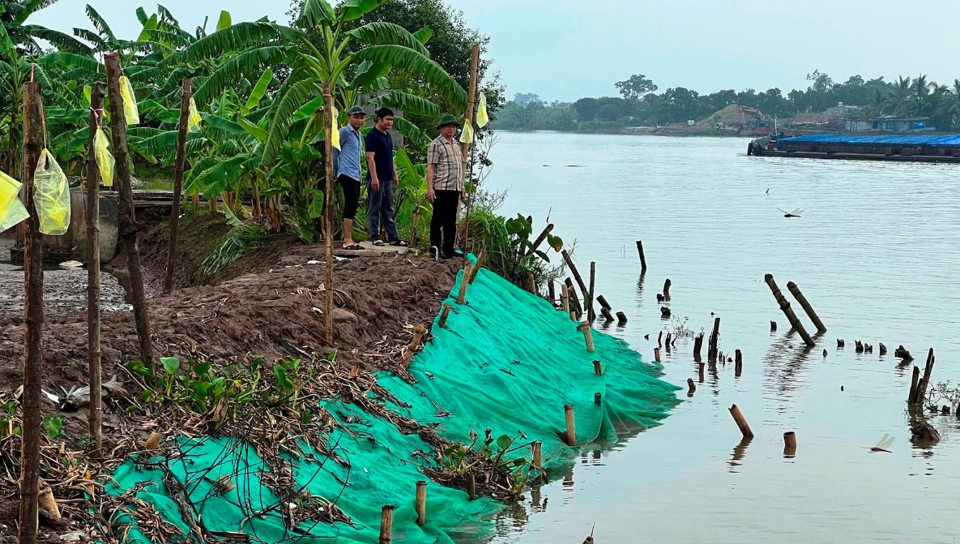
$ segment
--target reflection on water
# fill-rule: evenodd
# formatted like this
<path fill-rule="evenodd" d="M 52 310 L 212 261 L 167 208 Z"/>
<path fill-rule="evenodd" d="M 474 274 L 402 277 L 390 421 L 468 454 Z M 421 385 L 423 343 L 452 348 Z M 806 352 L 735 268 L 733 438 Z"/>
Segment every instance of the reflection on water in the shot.
<path fill-rule="evenodd" d="M 937 444 L 913 445 L 905 403 L 913 368 L 891 355 L 900 343 L 916 355 L 934 347 L 939 359 L 933 381 L 960 381 L 960 337 L 960 241 L 960 166 L 754 158 L 742 155 L 746 140 L 536 134 L 504 134 L 491 154 L 495 165 L 487 186 L 509 192 L 502 213 L 532 215 L 540 227 L 549 212 L 557 234 L 576 244 L 577 262 L 597 262 L 596 286 L 616 311 L 626 312 L 629 324 L 608 329 L 650 360 L 660 331 L 674 329 L 670 320 L 663 321 L 656 295 L 666 277 L 672 280 L 670 307 L 674 321 L 688 318 L 691 331 L 711 330 L 714 314 L 724 316 L 719 349 L 728 355 L 743 350 L 743 371 L 738 379 L 733 364 L 696 364 L 691 339 L 683 338 L 662 359 L 667 380 L 685 388 L 688 377 L 699 383 L 697 393 L 674 409 L 664 425 L 632 437 L 597 463 L 577 463 L 572 473 L 537 490 L 541 506 L 551 496 L 564 498 L 547 509 L 524 503 L 524 520 L 505 522 L 497 544 L 579 542 L 595 523 L 597 542 L 710 542 L 714 544 L 788 540 L 806 542 L 952 542 L 955 536 L 956 487 L 960 480 L 960 422 L 955 415 L 925 415 L 941 436 Z M 811 350 L 791 331 L 763 279 L 767 273 L 799 285 L 829 329 Z M 727 408 L 736 402 L 757 436 L 743 443 Z M 877 346 L 882 340 L 891 354 L 854 353 L 857 339 Z M 885 432 L 896 438 L 888 453 L 871 453 L 870 449 Z M 785 456 L 785 431 L 797 431 L 796 456 Z M 649 270 L 642 276 L 634 244 L 642 238 Z M 806 210 L 801 219 L 784 219 L 777 208 Z M 577 169 L 541 167 L 570 163 L 585 165 Z M 838 350 L 836 339 L 845 338 L 851 347 Z M 813 331 L 806 314 L 798 317 Z"/>

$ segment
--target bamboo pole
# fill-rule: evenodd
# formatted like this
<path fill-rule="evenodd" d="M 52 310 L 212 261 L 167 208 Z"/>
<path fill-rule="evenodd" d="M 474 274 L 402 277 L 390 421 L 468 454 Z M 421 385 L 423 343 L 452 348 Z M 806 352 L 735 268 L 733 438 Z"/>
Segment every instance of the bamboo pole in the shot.
<path fill-rule="evenodd" d="M 908 396 L 908 404 L 914 404 L 919 383 L 920 373 L 920 369 L 918 366 L 914 366 L 913 369 L 911 385 Z"/>
<path fill-rule="evenodd" d="M 180 207 L 182 195 L 182 186 L 184 174 L 185 156 L 185 147 L 189 114 L 190 99 L 192 95 L 191 78 L 183 78 L 182 83 L 181 109 L 179 122 L 172 203 L 169 231 L 168 254 L 166 272 L 164 284 L 164 292 L 168 292 L 172 289 L 178 239 Z"/>
<path fill-rule="evenodd" d="M 140 254 L 138 244 L 138 226 L 136 221 L 129 165 L 129 155 L 126 128 L 126 122 L 123 110 L 123 99 L 120 93 L 119 80 L 121 73 L 120 59 L 117 51 L 104 54 L 107 74 L 108 94 L 110 101 L 111 125 L 116 165 L 116 176 L 120 191 L 120 205 L 118 221 L 118 233 L 123 241 L 128 263 L 135 322 L 140 344 L 140 352 L 144 362 L 156 375 L 156 368 L 153 354 L 145 293 L 143 283 Z"/>
<path fill-rule="evenodd" d="M 661 355 L 660 348 L 654 348 L 654 353 L 655 361 L 659 363 L 660 361 L 661 363 Z"/>
<path fill-rule="evenodd" d="M 470 78 L 468 93 L 466 114 L 464 124 L 469 123 L 474 129 L 474 113 L 478 80 L 479 58 L 480 48 L 478 44 L 475 44 L 472 49 L 471 59 Z M 469 237 L 469 222 L 473 199 L 469 194 L 469 182 L 472 181 L 472 172 L 468 174 L 467 164 L 472 142 L 464 142 L 462 148 L 462 157 L 461 170 L 466 178 L 463 185 L 467 209 L 464 234 L 463 249 L 468 251 Z M 458 218 L 459 216 L 459 204 L 458 206 Z"/>
<path fill-rule="evenodd" d="M 607 308 L 601 308 L 601 314 L 604 318 L 605 320 L 609 322 L 614 320 L 614 317 Z"/>
<path fill-rule="evenodd" d="M 596 299 L 599 304 L 600 304 L 602 308 L 608 311 L 612 311 L 612 307 L 610 305 L 603 296 L 604 295 L 597 295 Z"/>
<path fill-rule="evenodd" d="M 416 511 L 418 515 L 417 524 L 423 526 L 426 522 L 425 504 L 426 502 L 426 490 L 427 482 L 422 480 L 416 483 Z"/>
<path fill-rule="evenodd" d="M 575 289 L 573 283 L 569 277 L 564 280 L 569 290 L 569 294 L 571 307 L 573 311 L 575 311 L 578 316 L 582 314 L 582 308 L 578 297 Z"/>
<path fill-rule="evenodd" d="M 794 431 L 788 431 L 783 434 L 784 440 L 784 455 L 790 457 L 794 456 L 797 448 L 797 444 L 796 435 Z"/>
<path fill-rule="evenodd" d="M 463 275 L 461 279 L 460 287 L 458 296 L 457 303 L 461 305 L 465 304 L 465 298 L 467 290 L 467 287 L 469 283 L 468 279 L 470 276 L 472 271 L 472 267 L 471 263 L 466 263 L 464 268 Z"/>
<path fill-rule="evenodd" d="M 531 293 L 539 295 L 538 288 L 537 290 L 536 280 L 533 272 L 527 271 L 528 288 Z"/>
<path fill-rule="evenodd" d="M 101 456 L 102 438 L 102 397 L 100 285 L 100 252 L 99 193 L 100 177 L 93 144 L 102 114 L 104 96 L 101 83 L 95 83 L 91 92 L 91 107 L 89 141 L 89 156 L 87 162 L 87 254 L 88 280 L 88 348 L 87 352 L 90 394 L 90 401 L 88 419 L 88 429 L 92 442 L 90 454 L 94 457 Z"/>
<path fill-rule="evenodd" d="M 469 500 L 473 501 L 477 498 L 476 489 L 476 483 L 475 476 L 472 472 L 467 474 L 467 483 Z"/>
<path fill-rule="evenodd" d="M 592 328 L 589 321 L 583 321 L 579 326 L 583 332 L 588 353 L 594 353 L 594 345 L 592 337 Z"/>
<path fill-rule="evenodd" d="M 564 284 L 561 288 L 562 307 L 564 311 L 567 315 L 570 315 L 570 306 L 569 289 Z"/>
<path fill-rule="evenodd" d="M 531 443 L 532 453 L 532 466 L 537 469 L 541 470 L 543 469 L 542 460 L 542 441 L 535 441 Z"/>
<path fill-rule="evenodd" d="M 566 426 L 566 435 L 565 437 L 567 445 L 572 446 L 577 446 L 574 412 L 573 406 L 568 404 L 564 406 Z"/>
<path fill-rule="evenodd" d="M 595 374 L 595 375 L 600 376 L 604 375 L 603 374 L 602 368 L 602 364 L 600 360 L 594 360 L 593 363 Z"/>
<path fill-rule="evenodd" d="M 800 304 L 803 309 L 817 328 L 818 333 L 824 333 L 828 330 L 807 299 L 794 282 L 791 281 L 787 283 L 788 289 L 794 297 Z"/>
<path fill-rule="evenodd" d="M 749 424 L 736 404 L 733 404 L 729 410 L 734 420 L 738 426 L 744 438 L 753 438 L 754 434 L 749 426 Z"/>
<path fill-rule="evenodd" d="M 393 512 L 395 507 L 391 505 L 386 505 L 382 507 L 380 530 L 378 544 L 391 544 L 392 539 Z"/>
<path fill-rule="evenodd" d="M 38 536 L 38 495 L 39 491 L 41 412 L 40 401 L 42 378 L 42 330 L 44 319 L 43 296 L 42 241 L 34 198 L 34 179 L 44 139 L 43 107 L 39 83 L 31 81 L 23 85 L 24 158 L 22 192 L 29 215 L 24 227 L 25 322 L 22 412 L 23 416 L 22 433 L 19 520 L 19 544 L 36 544 Z"/>
<path fill-rule="evenodd" d="M 549 300 L 551 304 L 555 304 L 556 298 L 555 286 L 553 280 L 549 280 L 547 283 L 548 289 L 548 294 Z"/>
<path fill-rule="evenodd" d="M 449 304 L 445 303 L 443 312 L 439 321 L 439 325 L 441 328 L 445 328 L 447 319 L 452 308 Z"/>
<path fill-rule="evenodd" d="M 481 250 L 476 260 L 471 269 L 471 275 L 470 273 L 469 283 L 472 284 L 477 276 L 485 260 L 486 256 L 486 249 L 484 246 Z"/>
<path fill-rule="evenodd" d="M 554 228 L 554 224 L 550 223 L 544 229 L 531 245 L 531 248 L 528 253 L 525 248 L 521 248 L 521 257 L 527 255 L 535 253 L 543 242 L 552 231 Z"/>
<path fill-rule="evenodd" d="M 417 348 L 422 340 L 423 336 L 427 333 L 427 329 L 422 324 L 418 324 L 415 328 L 415 330 L 413 338 L 407 347 L 402 360 L 402 366 L 404 370 L 407 370 Z"/>
<path fill-rule="evenodd" d="M 804 341 L 807 346 L 811 347 L 816 345 L 801 323 L 794 312 L 790 304 L 783 295 L 771 274 L 766 274 L 765 279 L 781 309 L 791 325 L 798 333 Z"/>
<path fill-rule="evenodd" d="M 571 258 L 569 254 L 566 250 L 562 250 L 561 254 L 565 262 L 576 280 L 584 299 L 584 304 L 586 309 L 587 292 L 588 293 L 586 286 Z"/>
<path fill-rule="evenodd" d="M 325 339 L 328 345 L 333 346 L 333 281 L 332 277 L 333 261 L 333 219 L 334 191 L 332 141 L 333 104 L 333 89 L 330 80 L 323 83 L 324 109 L 324 132 L 325 136 L 324 149 L 325 177 L 326 177 L 324 206 L 325 228 L 324 238 L 325 248 Z M 391 179 L 384 182 L 391 183 Z"/>
<path fill-rule="evenodd" d="M 595 286 L 596 272 L 596 265 L 595 261 L 591 261 L 590 266 L 589 295 L 588 293 L 585 305 L 587 306 L 588 319 L 591 323 L 596 320 L 596 313 L 594 307 Z"/>
<path fill-rule="evenodd" d="M 647 269 L 647 267 L 642 241 L 637 239 L 636 244 L 641 264 L 641 270 L 643 274 Z"/>

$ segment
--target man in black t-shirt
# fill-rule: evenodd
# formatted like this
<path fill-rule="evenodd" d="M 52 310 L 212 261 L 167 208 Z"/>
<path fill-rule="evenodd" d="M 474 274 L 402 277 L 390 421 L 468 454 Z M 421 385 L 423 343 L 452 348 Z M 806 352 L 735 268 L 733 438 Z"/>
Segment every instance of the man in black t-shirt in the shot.
<path fill-rule="evenodd" d="M 397 233 L 392 206 L 394 192 L 399 186 L 399 181 L 393 158 L 393 143 L 388 131 L 393 127 L 394 113 L 386 107 L 376 111 L 376 125 L 368 134 L 365 139 L 366 158 L 368 167 L 367 182 L 369 200 L 368 223 L 370 237 L 373 245 L 384 246 L 384 241 L 380 239 L 381 222 L 387 233 L 389 245 L 408 246 L 406 242 L 402 241 Z"/>

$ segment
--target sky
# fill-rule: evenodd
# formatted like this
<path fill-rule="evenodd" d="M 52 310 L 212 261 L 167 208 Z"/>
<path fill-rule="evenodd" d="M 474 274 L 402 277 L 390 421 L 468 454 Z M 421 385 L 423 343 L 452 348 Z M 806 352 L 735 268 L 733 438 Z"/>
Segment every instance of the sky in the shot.
<path fill-rule="evenodd" d="M 468 25 L 492 37 L 488 54 L 506 86 L 508 98 L 519 92 L 534 92 L 545 100 L 571 101 L 586 96 L 617 96 L 614 83 L 642 72 L 663 90 L 682 86 L 704 94 L 723 89 L 788 90 L 807 87 L 806 75 L 818 69 L 840 82 L 857 73 L 865 78 L 927 75 L 929 79 L 949 85 L 960 76 L 960 67 L 955 54 L 960 38 L 955 28 L 960 16 L 960 3 L 952 0 L 929 0 L 918 15 L 903 0 L 807 0 L 803 2 L 740 0 L 616 0 L 605 2 L 578 0 L 446 0 L 455 9 L 462 10 Z M 234 22 L 267 17 L 287 24 L 288 0 L 163 0 L 163 4 L 189 29 L 199 26 L 208 15 L 213 29 L 221 9 L 230 11 Z M 85 0 L 63 0 L 37 14 L 29 21 L 71 33 L 74 26 L 91 27 L 84 13 Z M 119 36 L 133 38 L 140 32 L 133 0 L 90 0 Z M 141 3 L 151 13 L 153 4 Z"/>

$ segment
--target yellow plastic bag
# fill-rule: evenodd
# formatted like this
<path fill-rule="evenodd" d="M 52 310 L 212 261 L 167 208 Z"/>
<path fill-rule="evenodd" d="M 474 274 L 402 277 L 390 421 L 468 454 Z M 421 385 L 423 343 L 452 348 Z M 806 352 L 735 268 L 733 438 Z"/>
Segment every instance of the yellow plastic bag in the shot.
<path fill-rule="evenodd" d="M 468 143 L 472 144 L 474 141 L 474 133 L 472 123 L 468 122 L 464 125 L 459 141 L 462 143 Z"/>
<path fill-rule="evenodd" d="M 124 114 L 127 125 L 138 125 L 140 121 L 136 99 L 132 85 L 126 76 L 121 75 L 119 79 L 120 93 L 123 100 L 123 104 Z"/>
<path fill-rule="evenodd" d="M 341 149 L 341 144 L 339 134 L 339 129 L 337 124 L 338 111 L 336 107 L 332 108 L 331 131 L 331 144 L 332 148 L 339 150 Z"/>
<path fill-rule="evenodd" d="M 189 105 L 187 125 L 187 129 L 188 133 L 196 132 L 200 130 L 200 125 L 202 118 L 198 111 L 193 97 L 191 96 L 189 101 Z"/>
<path fill-rule="evenodd" d="M 94 139 L 94 156 L 99 169 L 101 179 L 104 186 L 112 188 L 115 168 L 115 158 L 109 153 L 109 142 L 101 127 L 98 127 Z"/>
<path fill-rule="evenodd" d="M 479 98 L 479 105 L 478 110 L 476 116 L 476 121 L 479 128 L 482 128 L 488 124 L 489 120 L 486 101 L 485 94 L 481 92 Z"/>
<path fill-rule="evenodd" d="M 70 192 L 67 178 L 53 156 L 47 149 L 43 149 L 41 153 L 34 179 L 34 202 L 37 212 L 41 233 L 49 235 L 61 235 L 67 232 L 70 222 Z"/>
<path fill-rule="evenodd" d="M 3 172 L 0 172 L 0 233 L 16 225 L 29 217 L 28 212 L 19 198 L 21 184 Z"/>

